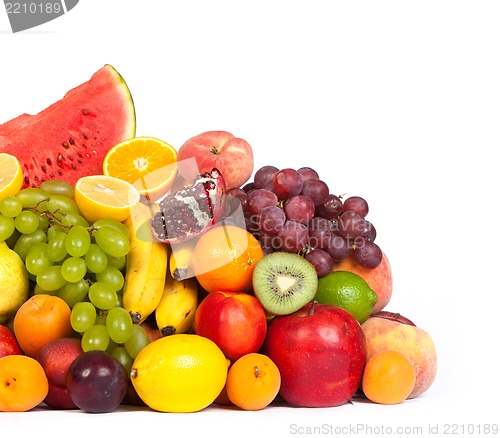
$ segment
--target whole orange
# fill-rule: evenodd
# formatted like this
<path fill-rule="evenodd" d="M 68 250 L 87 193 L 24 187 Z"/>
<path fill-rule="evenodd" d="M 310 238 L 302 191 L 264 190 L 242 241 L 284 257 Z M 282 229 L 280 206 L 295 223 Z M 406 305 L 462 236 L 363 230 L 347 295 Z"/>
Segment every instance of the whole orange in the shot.
<path fill-rule="evenodd" d="M 34 359 L 30 357 L 22 355 L 11 355 L 0 358 L 0 412 L 25 412 L 39 405 L 45 398 L 48 392 L 49 385 L 48 380 L 41 364 Z"/>
<path fill-rule="evenodd" d="M 193 269 L 196 277 L 201 286 L 208 292 L 221 291 L 248 292 L 252 290 L 252 276 L 255 265 L 264 255 L 261 245 L 255 237 L 245 229 L 231 225 L 220 225 L 208 231 L 200 237 L 193 251 Z"/>
<path fill-rule="evenodd" d="M 39 350 L 46 344 L 54 340 L 65 337 L 72 337 L 74 334 L 70 321 L 71 309 L 65 301 L 57 296 L 45 294 L 37 294 L 28 299 L 19 309 L 14 318 L 13 326 L 15 335 L 21 348 L 27 356 L 36 358 Z"/>

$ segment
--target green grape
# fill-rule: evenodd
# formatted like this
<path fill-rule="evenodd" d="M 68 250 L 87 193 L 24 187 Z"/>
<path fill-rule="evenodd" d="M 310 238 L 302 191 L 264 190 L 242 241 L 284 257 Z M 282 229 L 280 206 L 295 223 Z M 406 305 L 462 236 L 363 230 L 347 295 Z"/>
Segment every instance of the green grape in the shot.
<path fill-rule="evenodd" d="M 61 266 L 57 265 L 53 265 L 48 267 L 41 273 L 36 276 L 36 283 L 43 289 L 49 291 L 55 291 L 63 287 L 66 283 L 66 281 L 63 277 L 61 273 Z"/>
<path fill-rule="evenodd" d="M 58 292 L 58 296 L 66 302 L 71 309 L 78 303 L 84 300 L 87 296 L 89 289 L 89 284 L 85 279 L 81 279 L 81 280 L 73 283 L 67 282 Z"/>
<path fill-rule="evenodd" d="M 37 284 L 36 283 L 33 289 L 33 292 L 35 295 L 42 294 L 57 296 L 59 292 L 59 290 L 52 291 L 48 291 L 44 289 L 43 289 Z"/>
<path fill-rule="evenodd" d="M 103 250 L 96 244 L 92 243 L 84 257 L 87 268 L 90 272 L 97 273 L 101 272 L 105 270 L 108 264 L 108 260 L 109 258 Z"/>
<path fill-rule="evenodd" d="M 111 266 L 107 266 L 105 270 L 96 274 L 96 280 L 103 283 L 107 284 L 115 291 L 121 290 L 124 285 L 124 277 L 123 273 L 116 268 Z"/>
<path fill-rule="evenodd" d="M 70 257 L 65 259 L 61 266 L 61 274 L 66 281 L 73 283 L 77 282 L 83 279 L 87 273 L 87 269 L 86 264 L 83 258 L 77 257 Z"/>
<path fill-rule="evenodd" d="M 49 267 L 53 265 L 53 261 L 49 258 L 47 253 L 48 243 L 44 242 L 40 242 L 33 245 L 28 252 L 26 256 L 25 263 L 27 271 L 31 274 L 36 276 L 45 271 Z"/>
<path fill-rule="evenodd" d="M 20 214 L 15 217 L 14 222 L 16 228 L 23 234 L 28 234 L 34 232 L 38 227 L 39 223 L 39 219 L 36 213 L 30 210 L 23 210 Z"/>
<path fill-rule="evenodd" d="M 132 324 L 132 335 L 129 340 L 124 343 L 124 345 L 127 351 L 132 358 L 135 359 L 139 353 L 144 347 L 150 343 L 150 338 L 146 331 L 138 324 Z"/>
<path fill-rule="evenodd" d="M 28 253 L 30 248 L 35 244 L 41 242 L 46 242 L 47 238 L 46 234 L 40 229 L 36 229 L 34 232 L 27 234 L 20 234 L 13 247 L 14 251 L 19 255 L 24 262 Z"/>
<path fill-rule="evenodd" d="M 126 239 L 130 239 L 130 231 L 126 225 L 121 222 L 116 221 L 111 219 L 99 219 L 92 224 L 92 227 L 98 229 L 105 226 L 108 226 L 117 230 L 121 232 L 128 238 Z"/>
<path fill-rule="evenodd" d="M 9 196 L 5 198 L 0 202 L 0 213 L 5 216 L 11 218 L 15 217 L 21 213 L 23 207 L 21 201 L 17 197 L 13 196 Z"/>
<path fill-rule="evenodd" d="M 86 228 L 90 227 L 88 222 L 82 215 L 73 213 L 69 213 L 64 216 L 61 220 L 61 224 L 68 226 L 80 225 Z"/>
<path fill-rule="evenodd" d="M 19 191 L 15 196 L 21 201 L 23 208 L 30 208 L 37 207 L 38 210 L 45 211 L 47 210 L 47 201 L 51 195 L 44 190 L 39 188 L 26 188 Z"/>
<path fill-rule="evenodd" d="M 48 217 L 44 212 L 39 212 L 41 213 L 37 213 L 37 214 L 39 221 L 38 229 L 39 229 L 45 232 L 46 231 L 47 231 L 50 226 L 50 221 Z"/>
<path fill-rule="evenodd" d="M 89 233 L 86 228 L 80 225 L 72 226 L 68 232 L 65 241 L 65 247 L 68 253 L 69 254 L 74 257 L 83 257 L 89 249 L 91 243 L 91 239 Z"/>
<path fill-rule="evenodd" d="M 76 332 L 80 333 L 84 333 L 94 325 L 97 317 L 97 313 L 95 308 L 92 303 L 88 302 L 79 302 L 74 305 L 71 312 L 70 321 L 72 327 Z"/>
<path fill-rule="evenodd" d="M 120 290 L 119 292 L 118 290 L 117 295 L 117 300 L 116 307 L 123 307 L 123 295 Z"/>
<path fill-rule="evenodd" d="M 17 229 L 14 229 L 14 231 L 11 235 L 11 236 L 6 239 L 5 242 L 9 248 L 13 249 L 18 239 L 21 235 Z"/>
<path fill-rule="evenodd" d="M 117 294 L 108 284 L 97 281 L 96 280 L 89 288 L 88 296 L 91 303 L 95 305 L 96 308 L 103 310 L 109 310 L 113 308 L 116 304 L 118 299 Z"/>
<path fill-rule="evenodd" d="M 108 333 L 111 339 L 118 344 L 122 344 L 126 342 L 131 337 L 133 332 L 132 327 L 133 323 L 130 315 L 124 308 L 120 307 L 114 307 L 108 311 L 106 321 L 106 325 Z"/>
<path fill-rule="evenodd" d="M 66 228 L 65 228 L 59 224 L 51 224 L 51 225 L 46 231 L 47 235 L 47 239 L 50 241 L 51 238 L 54 237 L 57 233 L 62 232 L 66 233 Z"/>
<path fill-rule="evenodd" d="M 8 239 L 14 233 L 15 227 L 14 219 L 11 217 L 0 215 L 0 241 L 4 241 Z"/>
<path fill-rule="evenodd" d="M 65 243 L 67 236 L 66 232 L 61 231 L 54 234 L 48 241 L 47 254 L 49 258 L 55 262 L 62 261 L 66 257 L 68 253 L 66 249 Z M 49 235 L 49 233 L 46 234 Z"/>
<path fill-rule="evenodd" d="M 39 187 L 47 192 L 52 195 L 61 195 L 70 198 L 74 198 L 74 187 L 69 183 L 65 181 L 59 180 L 48 180 L 41 183 Z"/>
<path fill-rule="evenodd" d="M 81 343 L 83 351 L 85 352 L 93 350 L 98 350 L 105 351 L 109 345 L 110 339 L 105 325 L 95 324 L 85 331 L 82 337 Z"/>
<path fill-rule="evenodd" d="M 126 256 L 120 257 L 107 256 L 108 261 L 108 265 L 113 267 L 119 270 L 119 271 L 123 271 L 125 269 L 126 265 Z"/>
<path fill-rule="evenodd" d="M 130 374 L 132 367 L 133 363 L 133 359 L 123 345 L 115 345 L 111 348 L 108 347 L 108 352 L 124 366 L 128 374 Z"/>
<path fill-rule="evenodd" d="M 72 199 L 62 195 L 53 194 L 48 198 L 47 205 L 48 211 L 54 215 L 57 213 L 61 213 L 61 217 L 67 214 L 73 213 L 74 214 L 80 214 L 80 211 L 75 201 Z"/>
<path fill-rule="evenodd" d="M 96 242 L 106 254 L 116 257 L 126 256 L 130 249 L 130 240 L 121 232 L 109 226 L 99 228 L 94 234 L 94 237 Z"/>

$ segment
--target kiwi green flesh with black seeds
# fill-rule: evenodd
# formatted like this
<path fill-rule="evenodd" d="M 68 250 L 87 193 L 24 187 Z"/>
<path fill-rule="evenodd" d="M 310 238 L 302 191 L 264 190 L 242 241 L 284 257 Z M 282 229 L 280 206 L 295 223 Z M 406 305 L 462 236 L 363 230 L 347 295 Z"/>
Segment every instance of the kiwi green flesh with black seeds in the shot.
<path fill-rule="evenodd" d="M 274 315 L 286 315 L 297 311 L 314 298 L 318 285 L 318 279 L 316 271 L 313 265 L 298 254 L 283 252 L 275 252 L 266 255 L 258 261 L 253 272 L 253 292 L 267 312 Z"/>

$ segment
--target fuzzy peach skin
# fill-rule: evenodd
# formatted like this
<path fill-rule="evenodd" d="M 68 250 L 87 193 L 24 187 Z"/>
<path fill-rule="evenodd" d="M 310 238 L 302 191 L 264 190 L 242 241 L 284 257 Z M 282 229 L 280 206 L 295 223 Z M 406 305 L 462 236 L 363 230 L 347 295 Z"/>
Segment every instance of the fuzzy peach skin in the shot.
<path fill-rule="evenodd" d="M 377 302 L 371 312 L 373 315 L 386 307 L 392 297 L 393 285 L 393 279 L 391 267 L 387 256 L 383 251 L 382 256 L 382 260 L 379 266 L 373 269 L 362 267 L 350 256 L 338 263 L 334 268 L 334 270 L 342 270 L 352 272 L 362 277 L 367 282 L 370 287 L 377 295 Z"/>
<path fill-rule="evenodd" d="M 367 361 L 377 353 L 388 350 L 395 350 L 405 355 L 412 364 L 415 370 L 416 378 L 416 382 L 414 387 L 408 398 L 414 398 L 424 393 L 432 384 L 435 378 L 437 371 L 437 352 L 433 341 L 430 335 L 424 330 L 418 327 L 378 317 L 371 317 L 361 325 L 365 334 L 367 350 Z"/>

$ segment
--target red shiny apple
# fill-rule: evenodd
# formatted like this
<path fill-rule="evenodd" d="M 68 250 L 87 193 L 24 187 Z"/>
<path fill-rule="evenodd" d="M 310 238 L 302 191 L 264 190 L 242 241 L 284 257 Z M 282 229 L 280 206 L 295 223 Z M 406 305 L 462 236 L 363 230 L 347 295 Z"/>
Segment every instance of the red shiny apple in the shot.
<path fill-rule="evenodd" d="M 279 394 L 289 405 L 304 407 L 329 407 L 343 405 L 352 398 L 359 386 L 366 361 L 366 346 L 364 334 L 359 323 L 350 313 L 339 307 L 314 302 L 291 314 L 275 317 L 270 321 L 263 351 L 274 361 L 281 373 L 281 386 Z"/>
<path fill-rule="evenodd" d="M 38 353 L 36 359 L 42 366 L 47 376 L 49 383 L 49 390 L 44 403 L 53 408 L 58 409 L 74 409 L 77 407 L 70 398 L 66 386 L 66 376 L 69 368 L 72 363 L 83 351 L 81 345 L 81 340 L 78 338 L 59 338 L 43 346 Z"/>
<path fill-rule="evenodd" d="M 253 171 L 254 161 L 252 148 L 246 140 L 239 138 L 228 132 L 224 131 L 207 131 L 193 137 L 186 141 L 178 150 L 177 161 L 180 162 L 185 160 L 194 159 L 197 165 L 196 173 L 201 173 L 209 171 L 216 167 L 221 173 L 225 179 L 226 190 L 241 187 L 250 177 Z M 193 172 L 192 166 L 183 166 L 181 162 L 179 170 L 181 174 L 187 171 Z M 190 180 L 196 175 L 189 174 L 184 176 Z"/>
<path fill-rule="evenodd" d="M 245 293 L 216 291 L 207 295 L 199 304 L 195 314 L 194 327 L 195 333 L 210 339 L 218 345 L 228 359 L 234 361 L 246 354 L 258 352 L 262 345 L 266 336 L 267 328 L 267 322 L 265 312 L 259 301 L 252 295 Z"/>
<path fill-rule="evenodd" d="M 5 326 L 0 324 L 0 358 L 5 356 L 12 355 L 24 355 L 24 353 L 20 347 L 14 334 L 12 330 Z"/>

